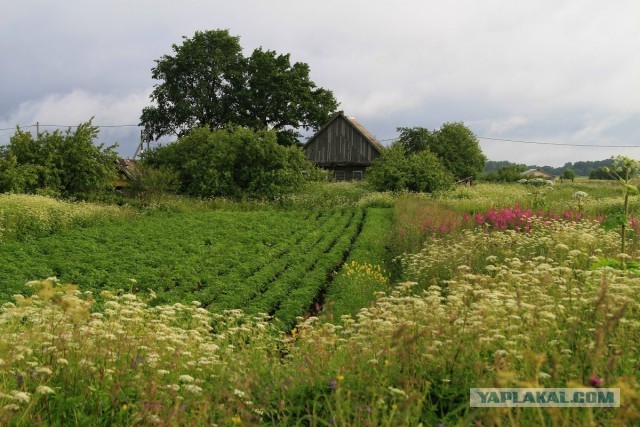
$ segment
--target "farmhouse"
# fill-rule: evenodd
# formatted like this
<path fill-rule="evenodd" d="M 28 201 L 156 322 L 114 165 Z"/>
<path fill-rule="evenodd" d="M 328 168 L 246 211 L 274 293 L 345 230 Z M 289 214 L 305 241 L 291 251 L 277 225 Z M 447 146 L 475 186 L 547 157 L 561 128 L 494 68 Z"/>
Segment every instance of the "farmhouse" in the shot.
<path fill-rule="evenodd" d="M 307 158 L 319 167 L 333 171 L 334 178 L 338 181 L 347 180 L 362 180 L 365 171 L 380 154 L 383 147 L 381 143 L 354 118 L 346 116 L 343 111 L 339 111 L 329 122 L 307 141 L 303 148 Z"/>
<path fill-rule="evenodd" d="M 541 169 L 537 168 L 533 169 L 529 169 L 523 172 L 522 175 L 529 179 L 536 178 L 540 178 L 551 181 L 551 182 L 555 182 L 556 176 L 553 175 L 546 172 Z"/>

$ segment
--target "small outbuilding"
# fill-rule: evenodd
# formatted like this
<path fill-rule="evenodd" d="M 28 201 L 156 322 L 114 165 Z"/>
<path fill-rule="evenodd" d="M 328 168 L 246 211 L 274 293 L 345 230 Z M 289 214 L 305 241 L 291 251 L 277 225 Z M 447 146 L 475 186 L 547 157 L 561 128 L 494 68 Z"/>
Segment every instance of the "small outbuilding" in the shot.
<path fill-rule="evenodd" d="M 533 168 L 535 169 L 529 169 L 523 172 L 522 174 L 526 179 L 540 178 L 553 182 L 555 182 L 556 176 L 546 172 L 544 170 L 537 168 Z"/>
<path fill-rule="evenodd" d="M 138 173 L 137 168 L 138 164 L 137 160 L 129 159 L 119 158 L 115 160 L 117 173 L 118 175 L 116 180 L 113 184 L 116 189 L 122 189 L 129 186 L 131 182 L 137 178 Z"/>
<path fill-rule="evenodd" d="M 339 111 L 329 122 L 307 141 L 303 148 L 307 158 L 317 166 L 332 171 L 335 180 L 340 181 L 362 180 L 364 176 L 365 171 L 380 154 L 383 147 L 381 143 L 354 118 L 346 116 L 343 111 Z"/>

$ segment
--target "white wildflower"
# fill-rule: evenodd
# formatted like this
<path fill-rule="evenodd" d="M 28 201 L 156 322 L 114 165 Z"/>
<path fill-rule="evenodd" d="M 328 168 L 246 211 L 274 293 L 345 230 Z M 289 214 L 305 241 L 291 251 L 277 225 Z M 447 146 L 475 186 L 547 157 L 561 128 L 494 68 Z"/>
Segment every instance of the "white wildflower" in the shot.
<path fill-rule="evenodd" d="M 15 392 L 12 392 L 12 396 L 13 400 L 23 403 L 28 403 L 30 400 L 30 394 L 26 392 L 17 391 L 13 391 Z"/>
<path fill-rule="evenodd" d="M 551 375 L 547 373 L 543 372 L 539 372 L 538 374 L 538 378 L 543 380 L 551 378 Z"/>
<path fill-rule="evenodd" d="M 187 391 L 193 394 L 200 394 L 203 390 L 202 388 L 196 385 L 192 384 L 185 384 L 183 388 Z"/>
<path fill-rule="evenodd" d="M 36 392 L 37 394 L 46 395 L 53 394 L 55 393 L 53 389 L 49 387 L 44 385 L 41 385 L 37 387 Z"/>
<path fill-rule="evenodd" d="M 178 381 L 182 383 L 190 383 L 194 382 L 194 378 L 192 376 L 184 374 L 179 376 Z"/>
<path fill-rule="evenodd" d="M 45 375 L 50 375 L 52 374 L 52 370 L 50 368 L 46 367 L 38 367 L 36 370 L 37 373 Z"/>

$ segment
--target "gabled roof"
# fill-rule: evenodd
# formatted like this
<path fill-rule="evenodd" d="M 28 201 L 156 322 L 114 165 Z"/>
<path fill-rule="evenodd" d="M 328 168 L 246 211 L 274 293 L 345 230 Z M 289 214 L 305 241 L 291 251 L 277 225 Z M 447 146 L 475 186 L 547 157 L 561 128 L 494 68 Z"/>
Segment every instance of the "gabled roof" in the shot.
<path fill-rule="evenodd" d="M 544 175 L 551 178 L 551 177 L 555 178 L 555 176 L 539 168 L 532 168 L 522 172 L 522 175 L 529 175 L 533 173 L 543 174 Z"/>
<path fill-rule="evenodd" d="M 309 144 L 336 120 L 337 120 L 341 117 L 349 123 L 352 127 L 379 152 L 384 148 L 382 144 L 359 122 L 355 118 L 346 116 L 343 111 L 338 111 L 331 119 L 331 120 L 315 133 L 304 145 L 306 146 Z"/>
<path fill-rule="evenodd" d="M 115 161 L 118 171 L 121 173 L 128 179 L 135 179 L 137 172 L 137 166 L 138 162 L 136 160 L 130 159 L 119 158 Z"/>

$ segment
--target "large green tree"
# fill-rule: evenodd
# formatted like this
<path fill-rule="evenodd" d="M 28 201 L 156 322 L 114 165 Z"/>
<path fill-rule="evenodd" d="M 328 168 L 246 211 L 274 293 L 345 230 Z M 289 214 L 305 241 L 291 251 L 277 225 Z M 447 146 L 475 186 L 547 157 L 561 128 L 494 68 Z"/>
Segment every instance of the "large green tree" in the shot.
<path fill-rule="evenodd" d="M 185 136 L 196 127 L 206 126 L 213 130 L 223 128 L 229 124 L 247 127 L 257 130 L 270 129 L 277 133 L 279 142 L 286 145 L 296 143 L 300 129 L 316 129 L 325 124 L 338 105 L 331 91 L 316 86 L 309 78 L 309 65 L 299 62 L 291 64 L 290 54 L 282 55 L 270 50 L 255 49 L 248 58 L 243 55 L 238 37 L 231 36 L 227 30 L 197 31 L 191 39 L 185 37 L 181 45 L 172 45 L 174 55 L 165 55 L 156 61 L 156 65 L 152 70 L 152 77 L 162 82 L 155 86 L 151 96 L 154 105 L 144 108 L 141 117 L 141 123 L 149 136 L 156 140 L 165 135 Z"/>
<path fill-rule="evenodd" d="M 423 127 L 405 128 L 397 128 L 400 134 L 399 141 L 409 152 L 418 152 L 428 149 L 437 156 L 456 179 L 476 178 L 483 170 L 487 159 L 481 149 L 477 138 L 471 130 L 461 122 L 443 123 L 439 129 L 431 131 Z"/>
<path fill-rule="evenodd" d="M 113 188 L 113 182 L 116 177 L 116 146 L 95 145 L 94 141 L 98 135 L 99 129 L 89 121 L 78 126 L 74 130 L 68 129 L 64 132 L 57 130 L 51 133 L 46 131 L 35 136 L 18 128 L 0 154 L 0 192 L 34 193 L 39 192 L 67 197 L 86 199 L 98 197 Z"/>

